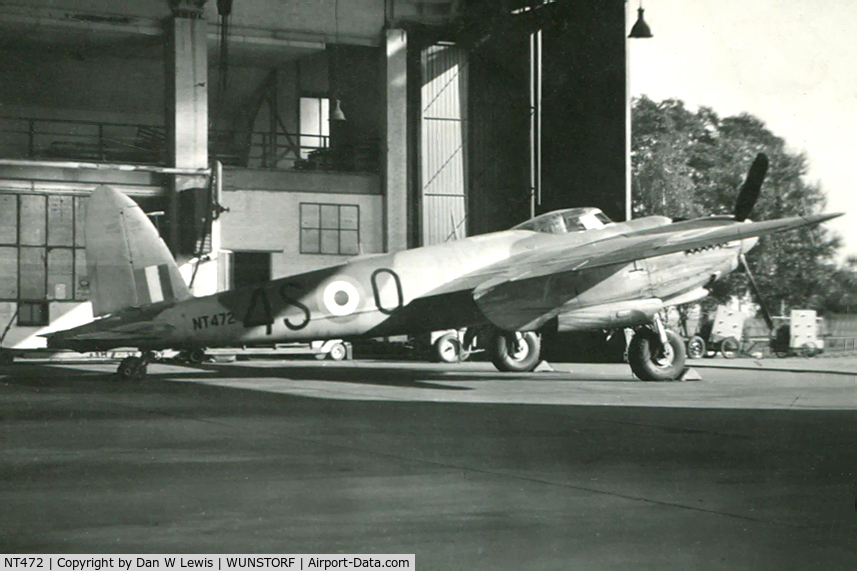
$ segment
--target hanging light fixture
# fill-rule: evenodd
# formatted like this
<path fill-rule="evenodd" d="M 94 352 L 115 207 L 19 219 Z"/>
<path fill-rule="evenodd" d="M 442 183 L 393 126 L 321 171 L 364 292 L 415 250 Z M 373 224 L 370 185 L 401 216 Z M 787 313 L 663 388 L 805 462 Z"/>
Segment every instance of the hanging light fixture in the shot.
<path fill-rule="evenodd" d="M 339 121 L 346 121 L 346 118 L 341 108 L 340 100 L 335 98 L 335 105 L 330 115 L 330 120 Z"/>
<path fill-rule="evenodd" d="M 633 26 L 628 37 L 631 38 L 649 38 L 653 37 L 650 28 L 644 20 L 644 10 L 642 7 L 642 0 L 637 11 L 638 15 L 637 20 Z"/>

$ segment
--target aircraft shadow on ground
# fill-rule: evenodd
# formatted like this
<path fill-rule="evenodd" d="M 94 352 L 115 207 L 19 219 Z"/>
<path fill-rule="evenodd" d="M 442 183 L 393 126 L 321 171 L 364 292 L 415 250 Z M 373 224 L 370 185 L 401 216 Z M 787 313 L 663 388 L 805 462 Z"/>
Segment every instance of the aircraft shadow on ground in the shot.
<path fill-rule="evenodd" d="M 65 384 L 70 381 L 93 383 L 126 387 L 154 382 L 185 381 L 210 381 L 222 379 L 273 379 L 285 381 L 310 381 L 333 382 L 386 387 L 424 389 L 443 391 L 470 391 L 474 388 L 443 383 L 458 382 L 508 382 L 519 381 L 556 382 L 641 383 L 629 375 L 625 377 L 615 376 L 596 378 L 582 373 L 551 371 L 524 373 L 507 373 L 489 370 L 467 371 L 444 365 L 428 366 L 421 363 L 417 366 L 404 362 L 399 367 L 377 366 L 365 362 L 356 367 L 349 364 L 319 363 L 315 365 L 306 361 L 284 361 L 272 366 L 258 366 L 235 363 L 225 364 L 205 363 L 192 365 L 173 362 L 151 364 L 145 381 L 120 379 L 113 369 L 114 364 L 99 363 L 105 370 L 79 370 L 71 364 L 57 363 L 17 364 L 0 372 L 0 378 L 5 382 L 45 385 Z M 174 370 L 164 371 L 163 364 L 170 366 Z"/>
<path fill-rule="evenodd" d="M 173 380 L 202 381 L 219 378 L 228 379 L 275 379 L 285 381 L 321 381 L 392 387 L 440 390 L 465 391 L 472 389 L 465 387 L 438 384 L 434 381 L 451 380 L 448 376 L 425 370 L 401 368 L 394 369 L 378 367 L 351 367 L 327 366 L 320 364 L 316 366 L 278 366 L 256 367 L 249 365 L 231 364 L 227 366 L 204 363 L 195 365 L 188 365 L 184 371 L 159 373 L 156 366 L 150 368 L 149 379 L 167 381 Z M 475 375 L 471 378 L 480 378 Z"/>
<path fill-rule="evenodd" d="M 625 377 L 618 375 L 595 378 L 584 373 L 560 371 L 544 371 L 524 373 L 512 373 L 493 370 L 469 370 L 456 369 L 454 365 L 427 365 L 423 363 L 411 366 L 405 361 L 395 368 L 363 362 L 357 367 L 344 363 L 340 364 L 320 363 L 316 366 L 304 362 L 291 366 L 286 361 L 274 366 L 262 367 L 232 363 L 225 366 L 211 363 L 189 365 L 186 372 L 158 373 L 156 366 L 150 368 L 149 377 L 162 379 L 193 380 L 195 376 L 201 380 L 211 379 L 213 374 L 225 378 L 271 378 L 300 381 L 323 381 L 392 387 L 424 388 L 438 390 L 468 391 L 473 388 L 446 384 L 442 382 L 492 382 L 533 381 L 554 382 L 558 381 L 623 383 L 640 384 L 639 380 L 632 377 L 629 371 Z"/>

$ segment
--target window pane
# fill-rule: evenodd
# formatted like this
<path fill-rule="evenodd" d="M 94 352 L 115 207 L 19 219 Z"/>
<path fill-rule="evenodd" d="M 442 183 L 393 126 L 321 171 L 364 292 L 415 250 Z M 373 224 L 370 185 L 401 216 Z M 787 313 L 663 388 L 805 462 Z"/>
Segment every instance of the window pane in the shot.
<path fill-rule="evenodd" d="M 17 313 L 18 325 L 29 325 L 32 321 L 32 304 L 24 302 L 18 304 Z"/>
<path fill-rule="evenodd" d="M 339 229 L 339 209 L 338 205 L 321 205 L 321 229 Z"/>
<path fill-rule="evenodd" d="M 340 253 L 344 254 L 355 255 L 359 253 L 358 233 L 357 231 L 343 230 L 340 234 Z"/>
<path fill-rule="evenodd" d="M 319 228 L 320 213 L 318 204 L 301 204 L 301 228 Z"/>
<path fill-rule="evenodd" d="M 75 197 L 75 245 L 81 247 L 85 246 L 85 235 L 84 228 L 86 207 L 87 199 L 82 197 Z"/>
<path fill-rule="evenodd" d="M 20 195 L 21 219 L 21 231 L 20 236 L 21 244 L 28 245 L 44 245 L 46 236 L 46 224 L 45 211 L 46 197 L 37 195 Z"/>
<path fill-rule="evenodd" d="M 73 211 L 73 197 L 69 196 L 60 196 L 54 195 L 48 197 L 48 245 L 55 246 L 73 246 L 73 228 L 74 224 Z"/>
<path fill-rule="evenodd" d="M 321 135 L 320 125 L 321 121 L 321 107 L 319 98 L 310 98 L 302 97 L 300 100 L 300 129 L 302 135 Z"/>
<path fill-rule="evenodd" d="M 321 254 L 339 254 L 339 232 L 336 230 L 321 230 Z"/>
<path fill-rule="evenodd" d="M 300 253 L 320 253 L 319 230 L 315 229 L 302 229 L 301 234 Z"/>
<path fill-rule="evenodd" d="M 18 305 L 18 325 L 27 325 L 31 326 L 46 325 L 49 323 L 48 312 L 48 304 L 44 302 L 20 302 Z"/>
<path fill-rule="evenodd" d="M 326 98 L 322 98 L 319 100 L 319 104 L 321 111 L 320 118 L 319 133 L 325 136 L 329 136 L 329 121 L 330 99 Z"/>
<path fill-rule="evenodd" d="M 86 259 L 85 250 L 78 248 L 75 252 L 75 278 L 74 282 L 75 286 L 74 298 L 80 300 L 88 300 L 90 297 L 90 288 L 88 272 L 86 264 Z"/>
<path fill-rule="evenodd" d="M 73 290 L 73 254 L 71 249 L 65 249 L 55 248 L 48 251 L 48 282 L 47 286 L 48 298 L 52 299 L 61 300 L 72 299 Z"/>
<path fill-rule="evenodd" d="M 17 299 L 18 289 L 17 285 L 18 273 L 18 250 L 14 247 L 0 247 L 0 299 Z"/>
<path fill-rule="evenodd" d="M 17 244 L 17 220 L 18 216 L 17 207 L 17 196 L 9 194 L 0 194 L 0 244 L 14 245 Z"/>
<path fill-rule="evenodd" d="M 356 230 L 358 229 L 359 211 L 357 206 L 345 205 L 340 207 L 340 229 Z"/>
<path fill-rule="evenodd" d="M 21 286 L 20 295 L 21 299 L 36 300 L 45 299 L 45 248 L 23 247 L 20 250 L 20 280 Z"/>
<path fill-rule="evenodd" d="M 329 136 L 329 102 L 328 98 L 308 97 L 301 97 L 300 102 L 300 134 L 301 158 L 307 158 L 310 152 L 317 148 L 326 147 L 324 137 Z"/>

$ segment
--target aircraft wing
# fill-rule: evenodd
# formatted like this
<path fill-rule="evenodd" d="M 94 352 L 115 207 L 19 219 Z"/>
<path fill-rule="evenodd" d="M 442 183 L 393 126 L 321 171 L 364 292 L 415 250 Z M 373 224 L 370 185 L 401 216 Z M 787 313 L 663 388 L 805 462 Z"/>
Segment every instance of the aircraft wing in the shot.
<path fill-rule="evenodd" d="M 573 248 L 552 247 L 519 254 L 478 272 L 479 276 L 466 276 L 461 280 L 469 284 L 479 280 L 473 291 L 473 297 L 478 307 L 491 322 L 506 330 L 513 331 L 537 328 L 565 303 L 575 296 L 574 275 L 599 268 L 620 267 L 634 261 L 684 251 L 714 246 L 733 241 L 761 236 L 819 223 L 841 214 L 829 214 L 797 217 L 761 222 L 729 223 L 725 225 L 674 231 L 666 230 L 660 233 L 622 234 Z"/>

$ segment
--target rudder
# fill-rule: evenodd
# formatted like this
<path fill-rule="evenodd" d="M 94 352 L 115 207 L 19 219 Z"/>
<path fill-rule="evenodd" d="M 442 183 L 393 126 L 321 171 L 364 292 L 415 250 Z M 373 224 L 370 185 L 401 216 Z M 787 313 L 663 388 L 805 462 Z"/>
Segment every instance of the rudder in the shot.
<path fill-rule="evenodd" d="M 137 308 L 156 303 L 178 301 L 193 297 L 180 274 L 175 260 L 154 226 L 139 206 L 134 201 L 115 189 L 107 186 L 99 186 L 93 192 L 88 202 L 85 225 L 87 266 L 89 275 L 94 316 L 100 316 L 130 308 Z"/>

